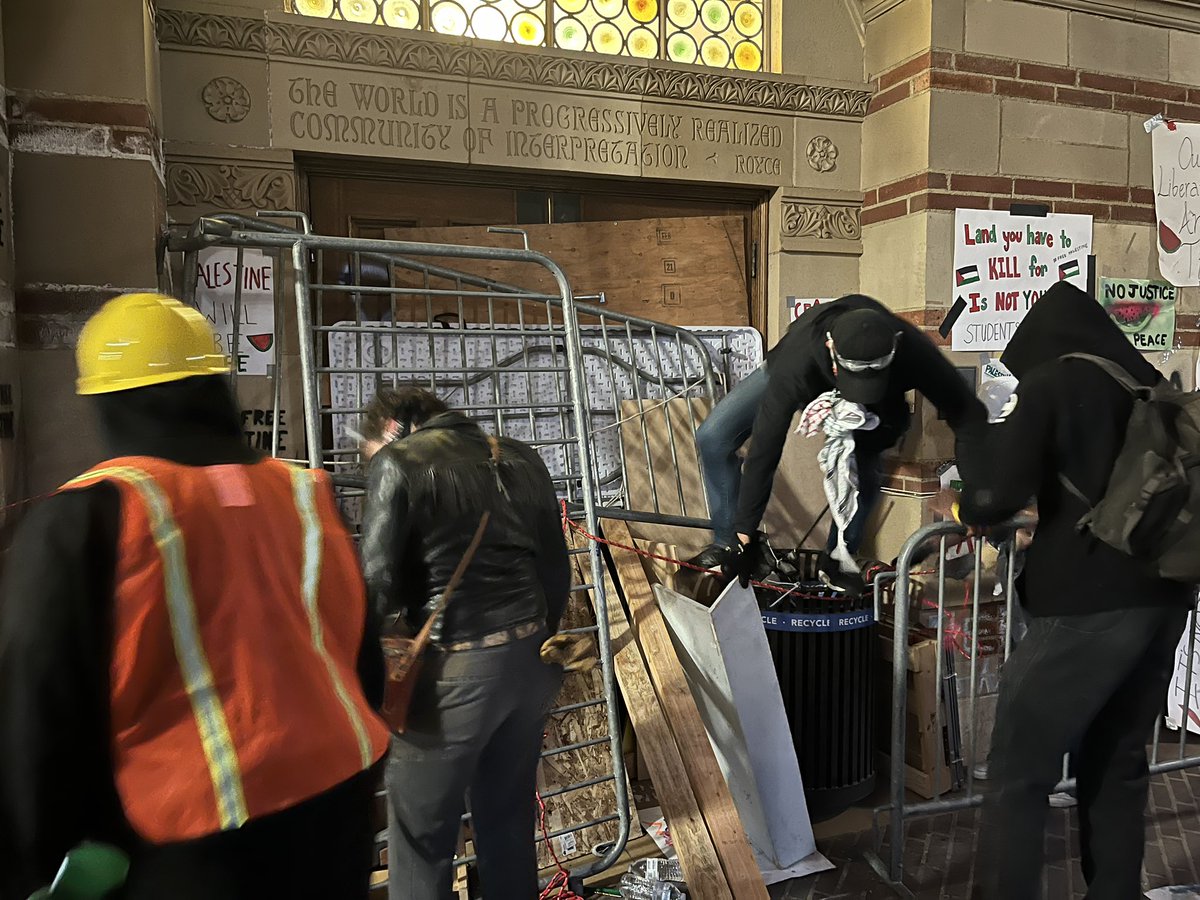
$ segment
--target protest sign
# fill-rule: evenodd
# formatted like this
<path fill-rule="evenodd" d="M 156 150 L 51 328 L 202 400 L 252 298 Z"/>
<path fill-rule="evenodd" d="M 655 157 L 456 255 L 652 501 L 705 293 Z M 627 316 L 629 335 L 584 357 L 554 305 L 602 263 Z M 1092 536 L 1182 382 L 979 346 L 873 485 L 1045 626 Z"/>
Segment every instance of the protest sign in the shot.
<path fill-rule="evenodd" d="M 1159 126 L 1152 130 L 1153 175 L 1160 273 L 1174 286 L 1200 286 L 1200 124 L 1172 123 L 1171 127 Z"/>
<path fill-rule="evenodd" d="M 955 218 L 952 294 L 954 307 L 959 311 L 952 328 L 952 349 L 956 351 L 981 351 L 1002 350 L 1026 313 L 1047 288 L 1064 280 L 1086 290 L 1088 261 L 1092 240 L 1092 216 L 1059 214 L 1042 217 L 1013 216 L 1007 212 L 958 209 Z"/>
<path fill-rule="evenodd" d="M 794 321 L 803 313 L 817 305 L 832 302 L 836 298 L 800 298 L 792 296 L 788 296 L 786 300 L 789 311 L 789 321 Z"/>
<path fill-rule="evenodd" d="M 1165 282 L 1139 279 L 1123 279 L 1101 278 L 1098 299 L 1114 322 L 1138 350 L 1145 352 L 1167 350 L 1173 346 L 1175 330 L 1175 315 L 1177 288 Z"/>
<path fill-rule="evenodd" d="M 234 328 L 237 273 L 237 249 L 211 248 L 200 251 L 198 261 L 199 269 L 196 293 L 196 306 L 209 319 L 217 333 L 219 352 L 228 354 L 240 375 L 266 375 L 275 361 L 274 269 L 272 259 L 261 251 L 250 249 L 243 250 L 241 277 L 242 285 L 238 348 L 235 353 L 232 348 Z"/>

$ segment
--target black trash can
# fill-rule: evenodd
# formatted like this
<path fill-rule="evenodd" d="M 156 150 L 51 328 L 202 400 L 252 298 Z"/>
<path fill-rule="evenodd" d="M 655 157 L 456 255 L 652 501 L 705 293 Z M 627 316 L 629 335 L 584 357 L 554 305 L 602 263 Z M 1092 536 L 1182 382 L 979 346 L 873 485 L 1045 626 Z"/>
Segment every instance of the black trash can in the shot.
<path fill-rule="evenodd" d="M 832 818 L 871 794 L 875 786 L 874 705 L 873 656 L 875 649 L 873 599 L 869 589 L 860 599 L 846 600 L 817 582 L 802 584 L 795 593 L 783 597 L 772 591 L 759 590 L 760 606 L 805 787 L 810 815 L 814 821 Z"/>

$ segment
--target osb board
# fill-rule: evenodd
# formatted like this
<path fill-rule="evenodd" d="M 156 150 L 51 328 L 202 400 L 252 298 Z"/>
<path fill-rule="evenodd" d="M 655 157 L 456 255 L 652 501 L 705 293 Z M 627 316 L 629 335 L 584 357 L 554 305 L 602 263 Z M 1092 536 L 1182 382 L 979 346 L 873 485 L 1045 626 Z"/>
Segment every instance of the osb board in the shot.
<path fill-rule="evenodd" d="M 711 403 L 705 399 L 676 397 L 667 402 L 623 400 L 621 431 L 625 457 L 627 509 L 650 512 L 656 509 L 651 473 L 657 492 L 657 511 L 683 515 L 707 517 L 707 507 L 696 443 L 695 431 L 711 411 Z M 795 547 L 826 506 L 822 476 L 815 460 L 822 441 L 789 434 L 772 487 L 771 497 L 761 526 L 777 549 Z M 630 522 L 631 533 L 639 539 L 689 546 L 705 546 L 711 539 L 711 531 Z M 811 547 L 823 546 L 830 522 L 829 515 L 813 532 L 806 544 Z M 668 427 L 672 428 L 675 454 L 672 458 Z M 644 448 L 649 444 L 649 466 Z M 742 458 L 750 447 L 742 447 Z"/>
<path fill-rule="evenodd" d="M 544 792 L 612 774 L 610 745 L 606 742 L 542 759 L 537 776 L 539 791 Z M 570 825 L 613 815 L 618 808 L 613 781 L 607 782 L 546 798 L 546 832 L 551 833 Z M 544 749 L 606 737 L 610 733 L 606 707 L 602 704 L 548 717 Z M 617 839 L 618 822 L 612 821 L 553 839 L 554 850 L 563 863 L 590 856 L 594 846 Z M 596 665 L 586 672 L 568 673 L 554 705 L 560 707 L 604 698 L 603 676 L 598 660 Z M 560 629 L 595 627 L 596 621 L 587 595 L 576 591 L 570 597 Z M 538 867 L 552 866 L 555 862 L 549 846 L 538 836 Z M 578 562 L 588 557 L 575 557 L 575 583 L 581 583 Z M 630 818 L 635 823 L 637 818 L 630 791 Z"/>
<path fill-rule="evenodd" d="M 748 290 L 746 280 L 745 219 L 734 216 L 709 216 L 520 226 L 528 232 L 530 248 L 551 257 L 564 271 L 576 296 L 605 293 L 607 309 L 675 325 L 748 325 Z M 557 294 L 557 286 L 547 268 L 524 263 L 463 259 L 432 260 L 444 266 L 543 293 Z M 523 247 L 521 236 L 489 233 L 485 227 L 393 228 L 384 231 L 388 239 L 515 249 Z M 398 285 L 423 286 L 420 276 L 408 270 L 396 270 Z M 471 301 L 471 307 L 463 312 L 474 321 L 480 321 L 488 313 L 484 301 Z M 425 303 L 419 302 L 420 321 L 425 319 Z M 455 300 L 438 311 L 458 309 Z M 497 304 L 497 313 L 507 304 Z"/>

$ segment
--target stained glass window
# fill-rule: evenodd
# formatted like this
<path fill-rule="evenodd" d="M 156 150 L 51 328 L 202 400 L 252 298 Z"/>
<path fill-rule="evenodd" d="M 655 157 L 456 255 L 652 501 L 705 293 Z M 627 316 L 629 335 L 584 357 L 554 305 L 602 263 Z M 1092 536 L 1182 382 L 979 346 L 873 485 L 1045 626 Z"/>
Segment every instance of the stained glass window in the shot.
<path fill-rule="evenodd" d="M 767 0 L 289 0 L 293 11 L 302 15 L 536 46 L 669 61 L 754 72 L 764 70 Z"/>

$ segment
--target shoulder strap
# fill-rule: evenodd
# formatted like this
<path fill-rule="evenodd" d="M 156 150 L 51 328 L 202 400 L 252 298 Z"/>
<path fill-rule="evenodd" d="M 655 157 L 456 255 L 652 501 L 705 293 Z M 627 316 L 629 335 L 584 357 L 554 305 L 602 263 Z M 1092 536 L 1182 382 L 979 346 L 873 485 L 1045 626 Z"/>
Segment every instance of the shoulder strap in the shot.
<path fill-rule="evenodd" d="M 1058 477 L 1060 482 L 1066 490 L 1091 510 L 1093 503 L 1087 498 L 1065 474 L 1060 473 Z"/>
<path fill-rule="evenodd" d="M 1075 359 L 1089 362 L 1100 368 L 1132 394 L 1137 394 L 1149 389 L 1139 383 L 1122 367 L 1108 359 L 1090 354 L 1080 353 L 1062 355 L 1059 360 L 1066 360 Z"/>

